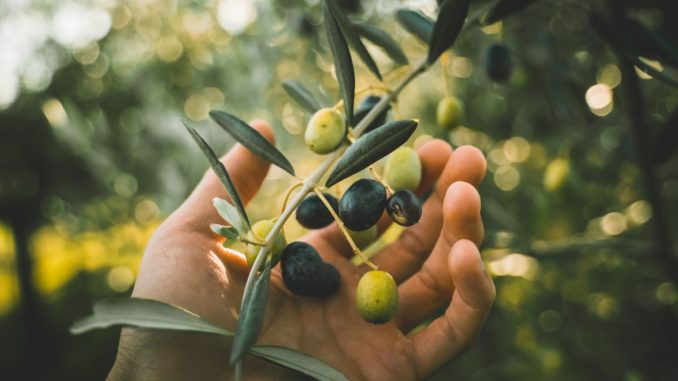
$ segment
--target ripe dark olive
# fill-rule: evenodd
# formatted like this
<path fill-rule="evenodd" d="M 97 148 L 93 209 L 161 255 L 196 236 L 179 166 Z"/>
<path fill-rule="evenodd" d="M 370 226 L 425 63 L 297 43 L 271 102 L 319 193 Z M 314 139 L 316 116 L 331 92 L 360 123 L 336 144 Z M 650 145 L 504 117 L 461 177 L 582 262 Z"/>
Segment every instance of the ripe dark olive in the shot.
<path fill-rule="evenodd" d="M 494 44 L 487 49 L 485 60 L 485 70 L 489 79 L 495 82 L 504 82 L 508 80 L 510 76 L 512 68 L 511 54 L 509 50 L 506 46 L 499 44 Z"/>
<path fill-rule="evenodd" d="M 388 200 L 386 209 L 390 217 L 398 224 L 404 226 L 411 226 L 417 223 L 421 217 L 422 211 L 421 201 L 419 199 L 414 193 L 408 190 L 401 190 L 394 193 Z"/>
<path fill-rule="evenodd" d="M 334 266 L 323 261 L 315 248 L 308 244 L 303 242 L 293 242 L 286 247 L 281 256 L 281 264 L 283 280 L 287 288 L 296 295 L 308 297 L 325 297 L 330 295 L 337 291 L 341 283 L 341 280 L 338 272 Z"/>
<path fill-rule="evenodd" d="M 381 99 L 381 97 L 370 95 L 363 99 L 360 103 L 358 107 L 355 111 L 353 121 L 354 128 L 369 112 Z M 390 110 L 390 103 L 368 126 L 362 133 L 366 133 L 372 130 L 385 124 L 388 111 Z"/>
<path fill-rule="evenodd" d="M 365 230 L 376 224 L 383 212 L 386 205 L 386 190 L 382 184 L 372 179 L 360 179 L 351 185 L 341 198 L 339 205 L 339 215 L 348 229 L 355 231 L 360 231 Z"/>
<path fill-rule="evenodd" d="M 322 228 L 330 224 L 334 220 L 330 212 L 322 201 L 317 195 L 313 194 L 304 199 L 296 210 L 296 219 L 302 226 L 308 229 L 317 229 Z M 338 209 L 338 202 L 335 197 L 327 193 L 322 193 L 336 212 Z"/>

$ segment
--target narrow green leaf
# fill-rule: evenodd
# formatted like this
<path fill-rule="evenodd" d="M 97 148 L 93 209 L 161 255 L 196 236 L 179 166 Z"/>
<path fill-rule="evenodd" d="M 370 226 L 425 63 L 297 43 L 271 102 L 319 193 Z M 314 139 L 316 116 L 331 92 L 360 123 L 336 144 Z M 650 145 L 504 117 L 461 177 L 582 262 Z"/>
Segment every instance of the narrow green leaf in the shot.
<path fill-rule="evenodd" d="M 432 20 L 418 11 L 407 9 L 401 9 L 396 12 L 396 19 L 408 32 L 412 34 L 424 43 L 429 44 L 433 31 L 434 24 Z"/>
<path fill-rule="evenodd" d="M 77 335 L 97 329 L 108 328 L 114 326 L 123 326 L 150 329 L 184 331 L 208 333 L 226 336 L 233 336 L 230 332 L 203 320 L 197 315 L 180 307 L 154 300 L 137 298 L 127 298 L 123 299 L 105 300 L 97 302 L 94 306 L 94 314 L 84 318 L 74 323 L 70 328 L 70 332 Z"/>
<path fill-rule="evenodd" d="M 361 40 L 360 39 L 357 30 L 344 13 L 333 0 L 324 0 L 337 23 L 345 39 L 348 43 L 355 51 L 363 62 L 372 73 L 381 81 L 382 77 L 376 64 Z"/>
<path fill-rule="evenodd" d="M 104 329 L 116 326 L 130 327 L 146 329 L 206 333 L 229 337 L 234 334 L 206 321 L 190 311 L 174 305 L 150 299 L 134 298 L 110 299 L 97 302 L 94 306 L 93 314 L 78 321 L 71 326 L 70 330 L 72 334 L 77 335 L 100 329 Z M 255 346 L 249 351 L 254 355 L 308 375 L 320 380 L 348 380 L 342 373 L 310 355 L 304 354 L 288 348 L 272 346 Z"/>
<path fill-rule="evenodd" d="M 216 233 L 229 240 L 234 240 L 238 238 L 239 234 L 238 230 L 231 226 L 227 226 L 218 224 L 210 224 L 210 227 L 212 231 Z"/>
<path fill-rule="evenodd" d="M 483 23 L 486 25 L 492 24 L 498 21 L 502 20 L 511 15 L 524 9 L 530 5 L 536 2 L 536 0 L 499 0 L 488 12 L 483 19 Z"/>
<path fill-rule="evenodd" d="M 312 114 L 321 108 L 320 104 L 316 101 L 312 95 L 299 81 L 287 80 L 288 81 L 283 81 L 282 85 L 284 89 L 291 98 L 299 105 L 307 111 Z"/>
<path fill-rule="evenodd" d="M 382 48 L 387 55 L 396 63 L 400 65 L 407 65 L 409 62 L 402 49 L 398 43 L 388 34 L 382 30 L 366 23 L 356 23 L 355 26 L 359 33 L 369 41 Z"/>
<path fill-rule="evenodd" d="M 601 15 L 592 11 L 589 15 L 589 22 L 591 26 L 596 32 L 600 36 L 616 51 L 626 57 L 639 69 L 649 75 L 671 86 L 678 88 L 678 80 L 673 78 L 664 72 L 657 69 L 638 57 L 642 55 L 637 45 L 633 44 L 630 45 L 626 43 L 624 37 L 615 31 Z"/>
<path fill-rule="evenodd" d="M 239 317 L 230 357 L 230 361 L 232 365 L 241 359 L 243 355 L 251 349 L 257 339 L 263 324 L 264 318 L 264 314 L 268 300 L 269 290 L 269 282 L 271 274 L 271 261 L 267 260 L 263 271 L 256 276 L 250 295 L 243 295 L 244 299 L 243 308 Z"/>
<path fill-rule="evenodd" d="M 228 113 L 221 111 L 210 111 L 209 116 L 236 140 L 255 154 L 277 166 L 294 176 L 295 174 L 294 169 L 291 164 L 282 153 L 256 130 L 240 119 Z"/>
<path fill-rule="evenodd" d="M 673 78 L 664 72 L 657 69 L 648 63 L 628 52 L 624 52 L 627 57 L 631 60 L 636 67 L 645 73 L 662 82 L 673 87 L 678 88 L 678 79 Z"/>
<path fill-rule="evenodd" d="M 451 47 L 458 36 L 463 26 L 468 12 L 470 0 L 445 0 L 440 6 L 439 12 L 434 27 L 429 48 L 428 63 L 431 64 L 435 62 L 444 51 Z"/>
<path fill-rule="evenodd" d="M 246 225 L 249 229 L 250 223 L 246 211 L 237 191 L 225 167 L 218 158 L 214 152 L 199 134 L 184 121 L 182 122 L 201 149 L 208 160 L 211 167 L 225 188 L 229 196 L 233 201 L 242 220 Z M 228 221 L 232 223 L 234 221 Z"/>
<path fill-rule="evenodd" d="M 249 230 L 249 226 L 244 223 L 238 211 L 232 204 L 225 200 L 218 198 L 214 198 L 212 201 L 215 208 L 221 217 L 228 222 L 240 233 L 245 233 Z"/>
<path fill-rule="evenodd" d="M 316 358 L 311 356 L 288 348 L 275 346 L 256 346 L 252 348 L 251 353 L 256 356 L 298 371 L 321 381 L 348 381 L 348 378 L 342 373 Z"/>
<path fill-rule="evenodd" d="M 622 16 L 611 19 L 608 26 L 618 38 L 618 40 L 626 50 L 636 55 L 649 58 L 660 61 L 664 64 L 669 64 L 674 66 L 678 66 L 678 52 L 674 46 L 665 40 L 662 36 L 655 32 L 649 30 L 639 22 L 628 17 Z"/>
<path fill-rule="evenodd" d="M 328 2 L 323 0 L 323 14 L 325 27 L 329 44 L 332 52 L 336 75 L 344 103 L 345 112 L 347 125 L 352 126 L 355 86 L 355 75 L 352 61 L 349 49 L 346 41 L 337 22 L 329 8 Z"/>
<path fill-rule="evenodd" d="M 417 120 L 401 120 L 390 122 L 362 136 L 346 150 L 329 176 L 325 186 L 329 187 L 369 166 L 378 160 L 384 157 L 406 142 L 418 126 Z"/>

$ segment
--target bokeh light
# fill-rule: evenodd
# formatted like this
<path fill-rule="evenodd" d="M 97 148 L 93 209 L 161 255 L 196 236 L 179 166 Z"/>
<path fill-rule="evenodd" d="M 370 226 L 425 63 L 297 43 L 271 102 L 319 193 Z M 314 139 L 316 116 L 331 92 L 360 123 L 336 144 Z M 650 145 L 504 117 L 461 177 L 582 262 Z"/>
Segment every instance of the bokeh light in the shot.
<path fill-rule="evenodd" d="M 587 103 L 592 113 L 598 116 L 604 116 L 609 114 L 613 108 L 613 98 L 611 89 L 608 85 L 599 83 L 590 87 L 586 92 L 585 97 Z"/>

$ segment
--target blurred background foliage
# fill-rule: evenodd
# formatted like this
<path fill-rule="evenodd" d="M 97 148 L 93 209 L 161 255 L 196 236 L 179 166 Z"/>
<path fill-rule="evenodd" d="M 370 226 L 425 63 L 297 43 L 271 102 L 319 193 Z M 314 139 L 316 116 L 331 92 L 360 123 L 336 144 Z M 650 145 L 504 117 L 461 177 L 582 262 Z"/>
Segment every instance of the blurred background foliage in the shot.
<path fill-rule="evenodd" d="M 2 379 L 103 379 L 114 359 L 118 332 L 113 330 L 72 338 L 66 328 L 99 298 L 129 295 L 146 241 L 160 222 L 182 201 L 208 166 L 181 126 L 180 118 L 190 119 L 218 152 L 224 152 L 234 142 L 206 119 L 211 108 L 228 110 L 244 119 L 263 118 L 273 122 L 280 145 L 303 176 L 321 160 L 303 148 L 302 132 L 308 117 L 284 94 L 280 81 L 297 78 L 329 106 L 339 97 L 331 60 L 321 28 L 319 0 L 129 0 L 71 0 L 65 1 L 11 0 L 0 3 L 0 332 Z M 499 23 L 467 30 L 440 64 L 416 81 L 400 97 L 391 114 L 397 118 L 419 118 L 422 125 L 412 143 L 415 147 L 434 137 L 478 147 L 488 156 L 488 174 L 481 188 L 486 235 L 482 254 L 497 284 L 497 303 L 475 347 L 442 369 L 433 379 L 498 380 L 666 380 L 678 378 L 678 277 L 675 240 L 678 193 L 676 90 L 620 61 L 587 22 L 591 8 L 613 16 L 626 15 L 675 45 L 678 38 L 672 1 L 559 1 L 543 0 Z M 434 16 L 436 1 L 339 0 L 355 19 L 377 24 L 400 42 L 413 63 L 426 54 L 426 47 L 395 23 L 394 10 L 406 5 Z M 253 219 L 273 217 L 291 180 L 273 167 L 266 184 L 249 208 Z M 486 48 L 499 41 L 511 50 L 514 71 L 506 85 L 493 84 L 482 71 Z M 435 105 L 445 94 L 459 97 L 466 107 L 463 125 L 442 132 L 435 124 Z M 380 49 L 367 44 L 390 85 L 403 74 Z M 380 85 L 358 64 L 358 89 Z M 470 14 L 481 14 L 493 1 L 473 0 Z M 289 237 L 304 233 L 292 220 L 286 230 Z"/>

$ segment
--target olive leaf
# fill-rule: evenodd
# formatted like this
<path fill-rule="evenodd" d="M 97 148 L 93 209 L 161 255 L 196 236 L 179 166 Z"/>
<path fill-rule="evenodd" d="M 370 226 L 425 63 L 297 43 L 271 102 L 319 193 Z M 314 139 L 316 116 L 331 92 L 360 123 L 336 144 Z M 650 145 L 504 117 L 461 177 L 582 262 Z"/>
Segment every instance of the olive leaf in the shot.
<path fill-rule="evenodd" d="M 653 66 L 640 58 L 631 54 L 627 52 L 623 52 L 637 68 L 643 72 L 664 83 L 673 87 L 678 88 L 678 79 L 673 78 L 669 75 L 664 72 L 657 69 Z"/>
<path fill-rule="evenodd" d="M 288 80 L 283 81 L 282 85 L 284 89 L 287 93 L 296 103 L 307 111 L 312 114 L 321 108 L 320 104 L 316 101 L 310 92 L 298 81 Z"/>
<path fill-rule="evenodd" d="M 346 381 L 350 380 L 344 374 L 321 361 L 311 356 L 288 348 L 275 346 L 256 346 L 252 348 L 251 353 L 256 356 L 262 358 L 298 371 L 321 381 Z"/>
<path fill-rule="evenodd" d="M 468 12 L 470 0 L 444 0 L 440 6 L 438 16 L 436 20 L 430 42 L 429 51 L 427 62 L 430 64 L 434 63 L 444 51 L 451 47 L 458 36 L 464 23 Z"/>
<path fill-rule="evenodd" d="M 343 99 L 347 125 L 352 125 L 355 87 L 355 75 L 352 61 L 349 49 L 347 43 L 335 18 L 330 10 L 330 6 L 327 1 L 323 1 L 323 12 L 324 22 L 328 40 L 332 53 L 335 68 L 335 72 Z"/>
<path fill-rule="evenodd" d="M 361 40 L 355 27 L 344 13 L 333 0 L 324 0 L 324 2 L 337 23 L 347 43 L 352 47 L 369 70 L 381 81 L 382 77 L 376 64 Z"/>
<path fill-rule="evenodd" d="M 678 66 L 678 52 L 675 47 L 656 32 L 649 30 L 637 21 L 625 16 L 618 16 L 611 21 L 617 41 L 629 51 L 637 55 L 661 61 L 665 64 L 669 64 L 673 66 Z"/>
<path fill-rule="evenodd" d="M 376 45 L 382 48 L 387 55 L 396 63 L 400 65 L 407 65 L 409 62 L 402 49 L 398 43 L 388 34 L 382 30 L 366 23 L 358 23 L 353 24 L 361 35 Z"/>
<path fill-rule="evenodd" d="M 434 24 L 432 20 L 418 11 L 407 9 L 399 9 L 396 13 L 396 20 L 410 33 L 426 44 L 430 42 L 433 31 Z"/>
<path fill-rule="evenodd" d="M 212 169 L 226 189 L 227 193 L 235 205 L 239 218 L 232 218 L 240 221 L 244 221 L 246 227 L 249 228 L 250 224 L 249 220 L 242 201 L 225 167 L 211 148 L 197 132 L 184 121 L 182 121 L 184 125 L 203 152 L 207 159 Z M 229 220 L 233 224 L 237 222 Z M 248 230 L 243 228 L 242 231 Z"/>
<path fill-rule="evenodd" d="M 246 233 L 249 229 L 249 225 L 245 224 L 239 214 L 237 209 L 233 205 L 227 201 L 217 197 L 212 200 L 214 206 L 217 211 L 222 218 L 231 224 L 232 227 L 236 229 L 240 233 Z"/>
<path fill-rule="evenodd" d="M 237 229 L 231 226 L 227 226 L 218 224 L 210 224 L 210 229 L 217 234 L 218 234 L 230 241 L 236 240 L 240 235 Z"/>
<path fill-rule="evenodd" d="M 268 301 L 269 287 L 269 283 L 272 265 L 270 260 L 267 260 L 262 272 L 257 275 L 250 293 L 244 296 L 244 301 L 242 310 L 237 323 L 236 330 L 230 357 L 230 363 L 233 365 L 241 359 L 252 347 L 257 339 L 263 324 L 265 309 Z"/>
<path fill-rule="evenodd" d="M 378 160 L 384 157 L 405 143 L 418 126 L 417 120 L 400 120 L 390 122 L 367 133 L 362 136 L 347 149 L 329 176 L 325 186 L 329 187 L 367 167 Z"/>
<path fill-rule="evenodd" d="M 209 333 L 224 336 L 232 336 L 232 333 L 202 319 L 196 314 L 177 306 L 150 299 L 133 298 L 98 301 L 94 306 L 94 314 L 84 318 L 74 323 L 70 328 L 70 332 L 75 335 L 84 333 L 97 329 L 108 328 L 114 326 L 123 326 L 150 329 L 170 330 Z"/>
<path fill-rule="evenodd" d="M 192 332 L 212 334 L 229 337 L 234 334 L 204 320 L 197 315 L 183 308 L 170 304 L 150 299 L 134 298 L 123 299 L 109 299 L 97 302 L 94 306 L 94 313 L 76 322 L 71 326 L 70 331 L 73 335 L 78 335 L 99 329 L 104 329 L 116 326 L 130 327 L 146 329 Z M 342 373 L 316 358 L 289 348 L 273 346 L 255 346 L 250 349 L 251 354 L 324 381 L 343 381 L 347 379 Z"/>
<path fill-rule="evenodd" d="M 592 11 L 589 15 L 589 22 L 591 26 L 596 32 L 600 36 L 616 51 L 631 61 L 638 69 L 655 78 L 673 87 L 678 87 L 678 80 L 673 78 L 668 74 L 657 69 L 640 58 L 643 54 L 643 48 L 640 48 L 637 43 L 628 44 L 624 42 L 628 40 L 625 36 L 626 32 L 613 30 L 610 24 L 599 14 Z M 625 28 L 616 28 L 620 30 Z"/>
<path fill-rule="evenodd" d="M 256 130 L 240 119 L 226 112 L 213 110 L 209 112 L 210 117 L 236 140 L 255 154 L 260 157 L 279 167 L 294 176 L 295 172 L 291 164 L 285 156 L 272 144 Z"/>
<path fill-rule="evenodd" d="M 500 0 L 494 4 L 490 10 L 488 11 L 483 20 L 483 24 L 488 25 L 504 19 L 512 14 L 520 11 L 532 4 L 538 0 Z"/>

